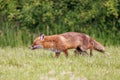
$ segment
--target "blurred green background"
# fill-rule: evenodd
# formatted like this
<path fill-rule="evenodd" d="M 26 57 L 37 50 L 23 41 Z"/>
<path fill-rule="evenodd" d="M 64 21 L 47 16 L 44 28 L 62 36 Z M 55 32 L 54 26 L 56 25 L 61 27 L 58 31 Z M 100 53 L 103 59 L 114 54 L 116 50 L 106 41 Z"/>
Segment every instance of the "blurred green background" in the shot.
<path fill-rule="evenodd" d="M 120 0 L 0 0 L 0 46 L 2 47 L 9 46 L 13 47 L 22 46 L 28 46 L 32 44 L 33 40 L 35 37 L 39 36 L 40 33 L 44 33 L 46 35 L 58 34 L 60 33 L 72 31 L 85 33 L 89 35 L 98 41 L 107 46 L 112 45 L 119 46 L 120 42 Z"/>

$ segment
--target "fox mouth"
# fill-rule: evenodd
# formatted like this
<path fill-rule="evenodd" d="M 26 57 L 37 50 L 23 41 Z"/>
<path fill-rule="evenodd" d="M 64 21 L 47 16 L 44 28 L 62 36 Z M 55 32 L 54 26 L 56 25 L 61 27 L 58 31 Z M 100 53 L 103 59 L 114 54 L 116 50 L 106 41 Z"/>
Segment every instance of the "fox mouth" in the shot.
<path fill-rule="evenodd" d="M 39 48 L 43 48 L 43 46 L 37 45 L 35 46 L 31 46 L 31 50 L 38 49 Z"/>

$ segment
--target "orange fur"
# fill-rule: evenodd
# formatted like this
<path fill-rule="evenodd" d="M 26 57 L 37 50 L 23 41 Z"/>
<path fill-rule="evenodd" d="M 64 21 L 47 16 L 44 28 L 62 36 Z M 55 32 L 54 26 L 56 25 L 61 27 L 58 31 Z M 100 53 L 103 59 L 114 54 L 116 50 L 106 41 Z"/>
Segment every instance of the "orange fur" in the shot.
<path fill-rule="evenodd" d="M 60 53 L 60 52 L 64 52 L 67 57 L 68 55 L 68 49 L 76 49 L 78 53 L 79 52 L 86 52 L 87 49 L 90 49 L 90 54 L 92 57 L 92 50 L 94 49 L 99 51 L 104 52 L 105 49 L 104 46 L 103 46 L 98 42 L 94 40 L 87 35 L 82 33 L 72 32 L 68 32 L 66 33 L 55 35 L 47 36 L 41 35 L 41 36 L 36 38 L 33 43 L 31 48 L 34 49 L 38 48 L 42 48 L 49 49 L 55 52 L 56 53 L 56 57 L 59 57 Z"/>

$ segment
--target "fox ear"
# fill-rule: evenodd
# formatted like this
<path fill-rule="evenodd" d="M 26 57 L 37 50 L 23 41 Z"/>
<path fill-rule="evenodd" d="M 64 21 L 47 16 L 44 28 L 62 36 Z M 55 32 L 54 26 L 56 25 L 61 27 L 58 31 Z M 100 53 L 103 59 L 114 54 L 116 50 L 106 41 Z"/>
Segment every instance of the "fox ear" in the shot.
<path fill-rule="evenodd" d="M 44 34 L 40 34 L 40 40 L 43 40 L 44 38 Z"/>

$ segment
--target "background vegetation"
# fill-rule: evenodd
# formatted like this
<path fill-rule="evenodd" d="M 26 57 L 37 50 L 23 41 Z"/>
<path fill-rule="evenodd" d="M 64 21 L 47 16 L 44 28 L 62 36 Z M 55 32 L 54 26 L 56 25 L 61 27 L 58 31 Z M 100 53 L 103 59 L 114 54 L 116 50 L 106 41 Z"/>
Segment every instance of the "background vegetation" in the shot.
<path fill-rule="evenodd" d="M 99 41 L 105 45 L 119 45 L 120 43 L 120 17 L 120 0 L 0 0 L 0 46 L 13 46 L 11 47 L 20 46 L 27 45 L 27 46 L 31 44 L 33 39 L 37 36 L 38 36 L 40 32 L 42 32 L 47 35 L 54 34 L 56 34 L 71 31 L 83 32 L 87 34 L 88 34 Z"/>

